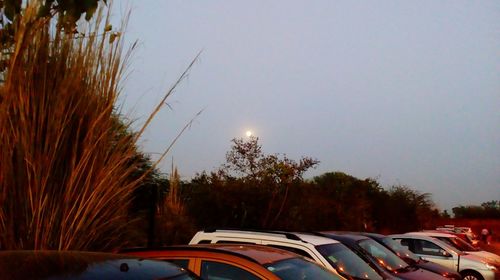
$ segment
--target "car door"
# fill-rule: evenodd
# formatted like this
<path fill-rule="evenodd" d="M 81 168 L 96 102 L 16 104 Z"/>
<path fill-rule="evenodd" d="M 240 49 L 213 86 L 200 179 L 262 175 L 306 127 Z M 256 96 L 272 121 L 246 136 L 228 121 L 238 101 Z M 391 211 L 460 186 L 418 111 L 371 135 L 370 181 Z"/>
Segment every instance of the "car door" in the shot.
<path fill-rule="evenodd" d="M 201 260 L 200 267 L 200 278 L 208 280 L 229 280 L 233 279 L 250 280 L 259 280 L 263 278 L 244 268 L 230 263 L 212 260 Z"/>
<path fill-rule="evenodd" d="M 195 273 L 205 280 L 231 280 L 235 279 L 242 280 L 274 280 L 278 278 L 263 268 L 256 264 L 254 266 L 239 262 L 232 262 L 231 260 L 212 258 L 198 258 L 196 261 Z"/>
<path fill-rule="evenodd" d="M 419 239 L 414 239 L 398 238 L 394 240 L 399 242 L 402 246 L 407 248 L 414 253 L 423 259 L 431 261 L 437 263 L 446 267 L 453 270 L 456 270 L 457 261 L 455 256 L 450 252 L 441 247 L 433 242 L 427 240 Z"/>
<path fill-rule="evenodd" d="M 230 280 L 234 279 L 249 280 L 271 280 L 278 279 L 273 276 L 265 275 L 264 276 L 261 270 L 266 269 L 258 267 L 258 265 L 252 266 L 233 262 L 219 258 L 181 257 L 163 257 L 162 260 L 170 262 L 193 272 L 201 278 L 205 280 Z"/>

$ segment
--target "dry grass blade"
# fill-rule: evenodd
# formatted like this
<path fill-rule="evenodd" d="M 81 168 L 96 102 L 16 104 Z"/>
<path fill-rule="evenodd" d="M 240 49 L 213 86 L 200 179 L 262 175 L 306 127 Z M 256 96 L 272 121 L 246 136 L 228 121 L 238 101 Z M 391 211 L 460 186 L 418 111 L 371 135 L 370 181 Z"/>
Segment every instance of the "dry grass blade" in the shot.
<path fill-rule="evenodd" d="M 184 71 L 175 82 L 169 89 L 158 104 L 151 113 L 146 121 L 139 131 L 136 136 L 136 138 L 139 138 L 144 132 L 156 115 L 162 108 L 164 106 L 167 104 L 166 101 L 174 92 L 178 85 L 188 76 L 189 72 L 195 63 L 199 58 L 201 54 L 201 50 L 195 57 Z M 201 112 L 196 115 L 197 117 Z M 189 126 L 190 124 L 186 125 Z M 184 131 L 185 129 L 181 130 Z"/>
<path fill-rule="evenodd" d="M 127 212 L 132 193 L 141 181 L 129 179 L 137 167 L 132 159 L 137 152 L 134 136 L 117 133 L 117 118 L 113 109 L 119 93 L 119 85 L 124 69 L 121 39 L 117 38 L 113 43 L 109 43 L 109 34 L 99 33 L 103 19 L 102 11 L 97 17 L 94 29 L 81 39 L 54 29 L 48 20 L 35 20 L 36 1 L 32 1 L 26 9 L 24 16 L 17 27 L 15 51 L 12 55 L 5 82 L 0 88 L 0 249 L 44 249 L 105 250 L 120 246 L 127 221 Z"/>

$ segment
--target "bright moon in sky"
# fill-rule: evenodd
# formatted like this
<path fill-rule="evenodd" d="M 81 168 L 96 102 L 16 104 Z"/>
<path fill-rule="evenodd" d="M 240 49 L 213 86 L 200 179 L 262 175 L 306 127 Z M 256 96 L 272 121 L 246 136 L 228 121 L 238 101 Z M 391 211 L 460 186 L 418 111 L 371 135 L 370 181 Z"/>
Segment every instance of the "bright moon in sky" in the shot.
<path fill-rule="evenodd" d="M 253 135 L 252 131 L 248 130 L 246 132 L 246 136 L 249 137 Z"/>

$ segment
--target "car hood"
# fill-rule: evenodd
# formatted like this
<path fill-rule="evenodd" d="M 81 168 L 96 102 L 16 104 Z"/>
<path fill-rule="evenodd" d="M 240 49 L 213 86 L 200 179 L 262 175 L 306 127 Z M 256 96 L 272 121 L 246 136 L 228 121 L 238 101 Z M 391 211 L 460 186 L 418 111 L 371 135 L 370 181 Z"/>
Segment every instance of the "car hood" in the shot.
<path fill-rule="evenodd" d="M 431 272 L 430 271 L 418 268 L 419 269 L 414 269 L 394 274 L 398 277 L 402 279 L 413 280 L 440 280 L 447 279 L 445 278 L 439 274 Z"/>
<path fill-rule="evenodd" d="M 423 261 L 419 261 L 416 265 L 419 267 L 432 272 L 437 273 L 448 278 L 457 279 L 461 279 L 461 276 L 456 271 L 436 263 L 430 261 L 426 261 L 422 260 Z"/>

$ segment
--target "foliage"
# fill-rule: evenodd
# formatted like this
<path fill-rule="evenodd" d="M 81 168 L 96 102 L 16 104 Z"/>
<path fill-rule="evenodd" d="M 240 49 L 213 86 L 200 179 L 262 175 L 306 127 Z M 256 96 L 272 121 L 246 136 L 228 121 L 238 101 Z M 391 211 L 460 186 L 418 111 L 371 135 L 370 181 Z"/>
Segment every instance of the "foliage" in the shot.
<path fill-rule="evenodd" d="M 182 188 L 182 183 L 176 167 L 172 168 L 172 172 L 170 176 L 168 193 L 166 193 L 160 201 L 157 211 L 157 224 L 156 233 L 157 239 L 153 245 L 157 246 L 161 246 L 175 244 L 185 244 L 189 242 L 189 238 L 194 234 L 195 230 L 192 226 L 191 220 L 186 214 L 185 204 L 184 199 L 181 194 Z"/>
<path fill-rule="evenodd" d="M 185 208 L 197 228 L 214 227 L 264 228 L 300 231 L 315 230 L 354 230 L 391 232 L 424 228 L 439 215 L 433 204 L 430 194 L 422 194 L 406 186 L 395 186 L 385 191 L 376 180 L 371 178 L 359 179 L 341 172 L 327 172 L 306 182 L 302 177 L 303 173 L 318 162 L 309 158 L 304 158 L 298 162 L 285 158 L 280 158 L 276 155 L 264 155 L 256 137 L 246 140 L 234 139 L 232 147 L 226 155 L 226 162 L 222 167 L 211 173 L 203 172 L 184 185 Z"/>
<path fill-rule="evenodd" d="M 101 2 L 107 5 L 107 0 L 46 0 L 42 1 L 26 1 L 25 5 L 35 2 L 38 7 L 37 17 L 41 18 L 46 17 L 53 17 L 54 15 L 58 15 L 58 20 L 59 24 L 72 31 L 76 26 L 76 22 L 80 19 L 83 14 L 85 14 L 85 18 L 88 22 L 93 17 L 98 7 L 98 3 Z M 4 0 L 0 2 L 0 9 L 2 9 L 2 23 L 7 24 L 11 22 L 15 22 L 18 17 L 22 14 L 22 10 L 23 0 Z"/>
<path fill-rule="evenodd" d="M 265 155 L 262 151 L 261 145 L 258 142 L 258 137 L 251 136 L 248 140 L 240 139 L 233 139 L 231 149 L 226 155 L 226 162 L 217 173 L 227 180 L 240 180 L 244 184 L 249 184 L 254 187 L 265 188 L 271 196 L 264 199 L 267 203 L 266 210 L 261 222 L 261 227 L 272 227 L 277 223 L 282 213 L 287 202 L 290 188 L 295 184 L 301 181 L 304 173 L 309 169 L 317 165 L 320 161 L 307 157 L 301 158 L 298 162 L 289 158 L 285 155 Z"/>
<path fill-rule="evenodd" d="M 434 207 L 429 194 L 422 194 L 406 186 L 397 186 L 385 191 L 376 180 L 369 178 L 363 180 L 341 172 L 329 172 L 316 177 L 309 181 L 300 180 L 293 183 L 289 189 L 287 203 L 283 206 L 283 210 L 276 222 L 271 225 L 264 225 L 262 222 L 267 213 L 268 201 L 273 198 L 272 189 L 257 186 L 248 181 L 224 178 L 216 172 L 209 173 L 203 172 L 190 182 L 184 185 L 185 205 L 194 224 L 197 228 L 216 227 L 259 228 L 291 230 L 296 231 L 325 230 L 352 230 L 359 231 L 394 232 L 410 231 L 427 228 L 439 217 L 439 213 Z"/>
<path fill-rule="evenodd" d="M 452 208 L 453 213 L 455 218 L 490 219 L 500 219 L 500 201 L 494 200 L 482 203 L 481 206 L 474 205 L 466 206 L 459 206 Z"/>
<path fill-rule="evenodd" d="M 432 227 L 433 222 L 440 217 L 439 212 L 434 206 L 429 193 L 421 193 L 406 186 L 400 185 L 390 187 L 388 194 L 388 198 L 385 202 L 385 207 L 389 210 L 385 212 L 387 225 L 394 224 L 399 225 L 401 231 L 413 231 Z M 397 212 L 393 210 L 397 208 Z"/>
<path fill-rule="evenodd" d="M 100 3 L 107 4 L 107 0 L 33 0 L 29 1 L 17 0 L 2 0 L 0 3 L 0 73 L 3 81 L 8 65 L 9 58 L 14 50 L 16 27 L 25 13 L 22 7 L 30 6 L 38 12 L 29 16 L 33 19 L 43 19 L 49 21 L 55 16 L 57 19 L 57 28 L 59 31 L 64 30 L 67 34 L 77 33 L 77 23 L 84 13 L 87 22 L 93 17 Z M 118 33 L 109 33 L 109 40 L 115 40 Z M 105 31 L 110 31 L 111 25 L 107 25 Z"/>
<path fill-rule="evenodd" d="M 330 172 L 314 178 L 313 181 L 321 189 L 321 196 L 327 198 L 330 202 L 330 207 L 335 210 L 331 215 L 332 219 L 338 219 L 336 223 L 336 228 L 356 230 L 365 230 L 372 227 L 373 220 L 370 213 L 374 210 L 374 202 L 371 198 L 371 193 L 379 191 L 378 184 L 372 184 L 375 182 L 369 179 L 361 180 L 341 172 Z"/>
<path fill-rule="evenodd" d="M 219 174 L 226 178 L 239 178 L 245 181 L 257 183 L 264 183 L 277 185 L 281 184 L 290 183 L 294 181 L 301 180 L 304 173 L 309 169 L 317 165 L 320 161 L 307 157 L 303 157 L 297 162 L 284 155 L 280 159 L 280 155 L 275 154 L 271 155 L 265 155 L 262 151 L 262 146 L 258 143 L 259 137 L 250 136 L 248 140 L 242 139 L 233 139 L 231 149 L 226 155 L 226 162 L 219 171 Z"/>

